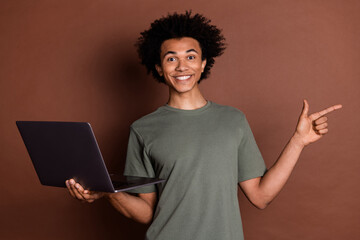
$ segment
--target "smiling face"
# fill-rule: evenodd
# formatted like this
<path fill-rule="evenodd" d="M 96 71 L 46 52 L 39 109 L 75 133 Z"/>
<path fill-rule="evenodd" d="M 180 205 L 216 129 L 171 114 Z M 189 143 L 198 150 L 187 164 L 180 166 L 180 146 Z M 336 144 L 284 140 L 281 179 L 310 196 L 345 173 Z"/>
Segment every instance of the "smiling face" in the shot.
<path fill-rule="evenodd" d="M 170 93 L 186 93 L 198 88 L 198 82 L 206 65 L 206 60 L 202 60 L 202 53 L 201 48 L 197 40 L 189 37 L 185 37 L 178 39 L 170 39 L 163 42 L 161 46 L 161 54 L 160 52 L 161 65 L 156 65 L 156 68 L 160 76 L 164 77 L 166 83 L 170 89 Z"/>

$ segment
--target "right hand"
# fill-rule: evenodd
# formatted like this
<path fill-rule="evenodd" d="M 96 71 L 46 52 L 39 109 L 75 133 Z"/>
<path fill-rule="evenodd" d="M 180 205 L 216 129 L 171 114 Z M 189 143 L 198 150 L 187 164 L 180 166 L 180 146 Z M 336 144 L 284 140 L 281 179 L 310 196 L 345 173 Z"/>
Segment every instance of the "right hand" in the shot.
<path fill-rule="evenodd" d="M 101 192 L 95 192 L 87 190 L 86 190 L 78 183 L 76 183 L 74 179 L 70 179 L 65 182 L 71 196 L 83 202 L 86 202 L 91 203 L 100 198 L 104 197 L 107 193 Z"/>

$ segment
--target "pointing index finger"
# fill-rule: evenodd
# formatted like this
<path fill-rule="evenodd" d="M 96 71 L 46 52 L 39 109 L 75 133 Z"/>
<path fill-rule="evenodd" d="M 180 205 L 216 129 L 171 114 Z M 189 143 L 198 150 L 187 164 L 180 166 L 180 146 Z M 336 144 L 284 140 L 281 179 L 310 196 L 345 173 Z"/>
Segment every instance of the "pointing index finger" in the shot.
<path fill-rule="evenodd" d="M 310 115 L 310 118 L 312 121 L 317 119 L 325 115 L 338 109 L 342 108 L 342 105 L 340 104 L 336 104 L 338 105 L 334 105 L 323 110 L 319 112 L 314 113 Z"/>

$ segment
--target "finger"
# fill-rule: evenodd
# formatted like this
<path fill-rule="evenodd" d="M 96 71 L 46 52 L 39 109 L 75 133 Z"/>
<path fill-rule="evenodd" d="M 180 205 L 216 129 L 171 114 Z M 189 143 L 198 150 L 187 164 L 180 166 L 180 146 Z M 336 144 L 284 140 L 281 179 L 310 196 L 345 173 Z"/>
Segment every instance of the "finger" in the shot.
<path fill-rule="evenodd" d="M 318 125 L 316 125 L 314 126 L 315 130 L 319 131 L 323 129 L 326 129 L 328 125 L 326 122 Z"/>
<path fill-rule="evenodd" d="M 84 193 L 84 189 L 78 182 L 77 184 L 76 182 L 75 187 L 78 191 L 79 193 L 83 194 Z"/>
<path fill-rule="evenodd" d="M 326 134 L 329 130 L 326 128 L 324 129 L 318 130 L 317 132 L 321 135 L 322 135 Z"/>
<path fill-rule="evenodd" d="M 302 108 L 301 116 L 307 116 L 308 114 L 309 109 L 309 105 L 306 99 L 304 99 L 303 102 L 303 110 Z"/>
<path fill-rule="evenodd" d="M 81 193 L 79 192 L 78 187 L 79 184 L 74 181 L 75 180 L 70 180 L 70 186 L 75 195 L 76 198 L 80 200 L 85 200 L 85 199 Z"/>
<path fill-rule="evenodd" d="M 71 178 L 68 182 L 70 194 L 75 198 L 77 199 L 78 197 L 76 196 L 76 192 L 73 186 L 74 183 L 75 185 L 75 181 L 72 179 Z"/>
<path fill-rule="evenodd" d="M 85 194 L 84 191 L 85 191 L 83 187 L 78 183 L 76 183 L 75 186 L 76 189 L 79 194 L 81 195 L 82 199 L 87 201 L 90 197 L 89 198 L 89 194 Z"/>
<path fill-rule="evenodd" d="M 327 121 L 327 117 L 323 116 L 325 117 L 320 117 L 320 118 L 314 121 L 315 126 L 316 125 L 319 125 Z"/>
<path fill-rule="evenodd" d="M 88 201 L 90 200 L 94 200 L 94 198 L 96 194 L 91 194 L 90 191 L 86 190 L 78 183 L 76 183 L 75 186 L 79 193 L 80 193 L 84 200 Z"/>
<path fill-rule="evenodd" d="M 101 193 L 97 192 L 93 192 L 93 191 L 86 190 L 78 183 L 76 183 L 75 186 L 78 191 L 81 195 L 85 201 L 90 203 L 93 202 L 101 196 Z"/>
<path fill-rule="evenodd" d="M 73 198 L 77 198 L 76 197 L 71 187 L 70 188 L 69 180 L 68 180 L 64 183 L 66 183 L 66 186 L 70 194 Z"/>
<path fill-rule="evenodd" d="M 319 112 L 311 114 L 310 117 L 310 118 L 312 121 L 317 119 L 323 116 L 324 115 L 336 110 L 342 108 L 342 105 L 338 104 L 339 105 L 335 105 L 325 109 Z"/>

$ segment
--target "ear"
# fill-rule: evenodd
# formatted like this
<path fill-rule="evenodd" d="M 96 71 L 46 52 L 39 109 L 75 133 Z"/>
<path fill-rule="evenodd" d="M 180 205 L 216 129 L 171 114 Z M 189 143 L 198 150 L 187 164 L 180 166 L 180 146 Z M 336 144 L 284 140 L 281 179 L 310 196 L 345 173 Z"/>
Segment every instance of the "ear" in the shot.
<path fill-rule="evenodd" d="M 205 58 L 202 62 L 201 66 L 202 70 L 201 72 L 203 73 L 204 72 L 204 68 L 205 68 L 207 62 Z"/>
<path fill-rule="evenodd" d="M 155 67 L 157 71 L 160 76 L 163 76 L 163 71 L 161 66 L 157 64 L 156 63 Z"/>

